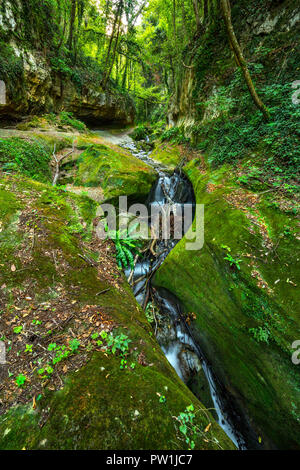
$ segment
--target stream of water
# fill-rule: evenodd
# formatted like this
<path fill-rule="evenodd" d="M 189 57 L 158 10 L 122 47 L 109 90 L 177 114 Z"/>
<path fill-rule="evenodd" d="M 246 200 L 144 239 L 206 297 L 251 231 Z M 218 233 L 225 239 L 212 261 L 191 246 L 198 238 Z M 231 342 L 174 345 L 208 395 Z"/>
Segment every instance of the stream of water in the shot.
<path fill-rule="evenodd" d="M 212 370 L 205 358 L 200 347 L 195 340 L 182 314 L 180 303 L 176 297 L 164 289 L 157 289 L 151 288 L 152 299 L 157 307 L 159 305 L 159 316 L 163 319 L 162 324 L 156 326 L 155 331 L 157 339 L 166 357 L 181 379 L 188 385 L 191 378 L 196 374 L 204 373 L 207 390 L 210 395 L 213 413 L 219 424 L 234 443 L 240 449 L 246 449 L 245 440 L 240 431 L 236 429 L 234 418 L 226 410 L 231 408 L 227 398 L 220 393 L 218 385 Z M 146 203 L 150 210 L 152 205 L 164 205 L 171 201 L 173 205 L 194 204 L 195 200 L 192 186 L 185 176 L 178 171 L 170 175 L 166 168 L 153 160 L 149 151 L 138 149 L 135 143 L 127 134 L 112 135 L 109 131 L 96 131 L 96 133 L 116 144 L 129 150 L 133 155 L 155 168 L 158 174 L 158 178 L 150 193 Z M 133 291 L 139 304 L 143 306 L 148 302 L 147 291 L 148 286 L 147 281 L 151 275 L 163 262 L 178 241 L 173 239 L 158 241 L 155 248 L 156 257 L 149 252 L 138 260 L 132 274 L 130 268 L 124 271 L 128 279 L 131 274 L 131 280 Z"/>

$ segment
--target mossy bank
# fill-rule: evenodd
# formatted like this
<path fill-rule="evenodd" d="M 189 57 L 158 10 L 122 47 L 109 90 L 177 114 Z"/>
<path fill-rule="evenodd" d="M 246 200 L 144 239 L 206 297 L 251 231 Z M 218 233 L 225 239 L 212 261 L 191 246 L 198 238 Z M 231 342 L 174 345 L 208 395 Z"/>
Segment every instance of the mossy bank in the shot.
<path fill-rule="evenodd" d="M 2 366 L 0 434 L 0 449 L 184 449 L 188 446 L 180 437 L 174 417 L 193 402 L 198 426 L 203 432 L 211 421 L 210 432 L 198 436 L 195 448 L 233 448 L 232 444 L 210 415 L 180 380 L 165 358 L 156 341 L 143 312 L 137 304 L 126 281 L 116 266 L 113 243 L 96 240 L 92 231 L 92 222 L 97 212 L 97 205 L 88 198 L 69 194 L 62 190 L 18 176 L 1 174 L 1 234 L 1 336 L 7 347 L 7 366 Z M 125 356 L 120 356 L 117 349 L 114 355 L 106 346 L 107 336 L 124 337 L 128 345 Z"/>
<path fill-rule="evenodd" d="M 257 439 L 268 448 L 299 448 L 300 434 L 300 368 L 292 362 L 292 343 L 300 337 L 299 318 L 297 307 L 299 303 L 297 256 L 299 241 L 297 234 L 296 206 L 288 194 L 261 190 L 260 185 L 251 190 L 238 181 L 238 176 L 243 173 L 243 164 L 247 169 L 247 161 L 235 166 L 224 165 L 216 170 L 209 170 L 201 158 L 190 161 L 183 169 L 193 185 L 197 203 L 205 205 L 204 237 L 205 241 L 203 248 L 197 251 L 187 251 L 185 238 L 174 248 L 155 277 L 155 285 L 167 288 L 179 298 L 186 312 L 197 314 L 192 328 L 217 376 L 224 385 L 227 393 L 232 394 L 248 416 L 257 434 Z"/>

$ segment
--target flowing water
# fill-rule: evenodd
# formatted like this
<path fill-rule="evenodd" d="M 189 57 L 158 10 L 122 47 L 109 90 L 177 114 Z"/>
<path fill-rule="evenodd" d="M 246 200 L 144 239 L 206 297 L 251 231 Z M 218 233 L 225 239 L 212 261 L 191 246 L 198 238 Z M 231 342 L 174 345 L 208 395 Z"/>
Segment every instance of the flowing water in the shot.
<path fill-rule="evenodd" d="M 214 415 L 222 428 L 239 449 L 246 449 L 246 443 L 241 431 L 241 426 L 235 426 L 242 418 L 234 411 L 229 398 L 221 391 L 212 369 L 207 362 L 188 325 L 182 313 L 179 300 L 169 292 L 164 289 L 156 289 L 151 286 L 151 277 L 162 263 L 178 241 L 172 239 L 158 241 L 155 247 L 155 257 L 149 250 L 142 258 L 138 260 L 132 273 L 130 269 L 124 270 L 128 279 L 131 275 L 131 284 L 138 303 L 145 308 L 150 299 L 149 292 L 150 286 L 153 303 L 159 307 L 159 325 L 155 316 L 155 331 L 157 339 L 166 357 L 181 379 L 188 385 L 194 375 L 203 374 Z M 158 174 L 158 178 L 150 193 L 146 203 L 149 209 L 154 205 L 164 205 L 172 202 L 172 205 L 194 204 L 195 200 L 192 186 L 185 176 L 178 171 L 170 175 L 167 169 L 151 158 L 151 152 L 139 149 L 127 133 L 113 135 L 108 131 L 95 131 L 112 142 L 129 150 L 133 155 L 155 168 Z"/>

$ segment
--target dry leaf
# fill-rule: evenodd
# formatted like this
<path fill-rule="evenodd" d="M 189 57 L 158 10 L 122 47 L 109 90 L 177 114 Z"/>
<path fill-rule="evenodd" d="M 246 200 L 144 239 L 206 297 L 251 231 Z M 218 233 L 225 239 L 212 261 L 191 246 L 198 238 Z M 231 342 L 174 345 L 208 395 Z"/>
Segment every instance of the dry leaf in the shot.
<path fill-rule="evenodd" d="M 210 430 L 212 423 L 209 423 L 207 427 L 206 427 L 204 432 L 206 433 Z"/>

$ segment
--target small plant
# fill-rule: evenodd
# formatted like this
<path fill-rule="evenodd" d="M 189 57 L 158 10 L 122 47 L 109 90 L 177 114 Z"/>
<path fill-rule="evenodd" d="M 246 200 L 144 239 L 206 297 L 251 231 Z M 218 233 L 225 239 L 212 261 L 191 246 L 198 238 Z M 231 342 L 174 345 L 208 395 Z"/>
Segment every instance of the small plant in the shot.
<path fill-rule="evenodd" d="M 239 270 L 240 270 L 240 263 L 243 261 L 239 259 L 234 259 L 231 254 L 231 248 L 226 245 L 221 245 L 221 249 L 222 248 L 227 251 L 227 254 L 223 259 L 229 262 L 231 267 L 234 266 Z"/>
<path fill-rule="evenodd" d="M 67 358 L 71 353 L 70 351 L 66 349 L 66 346 L 60 346 L 55 349 L 56 354 L 52 361 L 54 365 L 62 361 L 62 360 Z"/>
<path fill-rule="evenodd" d="M 195 440 L 197 436 L 198 432 L 197 426 L 194 423 L 195 414 L 194 413 L 194 407 L 191 403 L 191 405 L 187 406 L 184 412 L 181 412 L 179 416 L 175 418 L 179 423 L 179 431 L 184 435 L 185 441 L 189 446 L 189 450 L 193 450 L 195 447 Z"/>
<path fill-rule="evenodd" d="M 45 368 L 40 368 L 38 371 L 38 373 L 41 377 L 43 379 L 49 378 L 49 377 L 54 371 L 54 369 L 49 365 Z"/>
<path fill-rule="evenodd" d="M 159 314 L 159 311 L 157 307 L 151 302 L 149 303 L 148 303 L 146 308 L 145 313 L 147 319 L 150 324 L 154 323 L 155 321 L 156 314 Z"/>
<path fill-rule="evenodd" d="M 107 338 L 107 344 L 108 348 L 111 348 L 111 352 L 114 354 L 118 353 L 122 356 L 124 357 L 126 353 L 127 353 L 129 348 L 129 343 L 132 341 L 126 335 L 122 334 L 115 336 L 114 337 L 111 333 Z"/>
<path fill-rule="evenodd" d="M 267 327 L 262 327 L 260 326 L 256 328 L 250 328 L 249 331 L 257 342 L 263 342 L 269 344 L 269 341 L 271 333 Z"/>
<path fill-rule="evenodd" d="M 237 260 L 232 257 L 230 253 L 229 253 L 224 257 L 224 261 L 225 260 L 229 262 L 231 267 L 234 266 L 239 270 L 241 269 L 240 266 L 240 262 L 241 264 L 242 260 L 238 259 Z"/>
<path fill-rule="evenodd" d="M 71 349 L 72 353 L 76 352 L 78 349 L 80 345 L 80 341 L 76 339 L 73 339 L 70 343 L 69 345 Z"/>
<path fill-rule="evenodd" d="M 106 331 L 102 331 L 100 334 L 100 336 L 103 337 L 101 338 L 105 340 L 108 336 L 108 333 Z"/>
<path fill-rule="evenodd" d="M 120 269 L 122 269 L 122 267 L 127 268 L 129 264 L 132 270 L 134 267 L 134 255 L 139 254 L 140 241 L 130 237 L 130 233 L 136 228 L 132 227 L 130 231 L 115 231 L 109 233 L 109 237 L 114 241 L 117 253 L 116 256 L 117 263 Z"/>
<path fill-rule="evenodd" d="M 16 378 L 16 383 L 19 388 L 23 387 L 23 386 L 25 383 L 27 379 L 25 375 L 21 374 L 19 374 Z"/>
<path fill-rule="evenodd" d="M 14 328 L 13 331 L 15 334 L 20 334 L 22 332 L 23 328 L 23 326 L 18 326 Z"/>
<path fill-rule="evenodd" d="M 25 351 L 25 353 L 32 353 L 33 351 L 33 345 L 30 345 L 26 344 Z"/>

